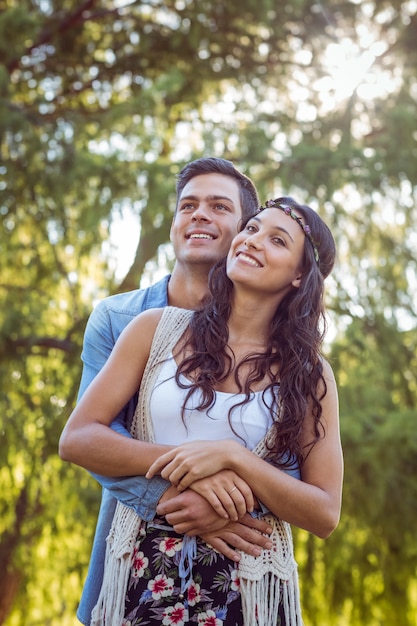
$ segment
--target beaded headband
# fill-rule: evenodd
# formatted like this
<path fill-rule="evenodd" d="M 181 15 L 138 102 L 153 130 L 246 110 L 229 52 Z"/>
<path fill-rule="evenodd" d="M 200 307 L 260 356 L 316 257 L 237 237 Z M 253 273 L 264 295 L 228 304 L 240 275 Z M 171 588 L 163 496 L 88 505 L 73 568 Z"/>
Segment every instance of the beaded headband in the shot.
<path fill-rule="evenodd" d="M 314 257 L 317 264 L 319 264 L 319 254 L 317 246 L 314 241 L 312 237 L 311 230 L 308 224 L 304 224 L 300 216 L 295 213 L 292 207 L 282 202 L 281 203 L 278 199 L 265 201 L 265 207 L 260 207 L 260 211 L 266 208 L 277 208 L 282 210 L 289 216 L 297 222 L 303 231 L 305 235 L 310 241 L 312 245 L 314 253 Z"/>

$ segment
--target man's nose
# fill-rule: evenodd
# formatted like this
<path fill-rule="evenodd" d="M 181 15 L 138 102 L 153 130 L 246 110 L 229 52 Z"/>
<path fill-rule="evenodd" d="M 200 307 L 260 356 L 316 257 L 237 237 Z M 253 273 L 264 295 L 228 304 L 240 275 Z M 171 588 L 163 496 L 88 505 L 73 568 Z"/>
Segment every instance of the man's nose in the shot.
<path fill-rule="evenodd" d="M 193 213 L 192 216 L 192 220 L 195 221 L 211 221 L 211 216 L 209 208 L 205 203 L 200 203 L 196 208 Z"/>

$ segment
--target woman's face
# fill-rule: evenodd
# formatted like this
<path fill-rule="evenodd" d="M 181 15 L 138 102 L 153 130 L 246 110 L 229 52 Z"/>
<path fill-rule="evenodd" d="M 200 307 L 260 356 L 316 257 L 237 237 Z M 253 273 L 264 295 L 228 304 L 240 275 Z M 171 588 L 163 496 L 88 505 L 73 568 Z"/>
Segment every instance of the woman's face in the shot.
<path fill-rule="evenodd" d="M 227 274 L 235 285 L 266 293 L 285 295 L 288 291 L 299 286 L 301 278 L 301 273 L 300 269 L 302 260 L 305 240 L 305 235 L 297 222 L 283 211 L 276 208 L 270 208 L 262 211 L 250 220 L 242 231 L 233 239 L 227 259 Z"/>

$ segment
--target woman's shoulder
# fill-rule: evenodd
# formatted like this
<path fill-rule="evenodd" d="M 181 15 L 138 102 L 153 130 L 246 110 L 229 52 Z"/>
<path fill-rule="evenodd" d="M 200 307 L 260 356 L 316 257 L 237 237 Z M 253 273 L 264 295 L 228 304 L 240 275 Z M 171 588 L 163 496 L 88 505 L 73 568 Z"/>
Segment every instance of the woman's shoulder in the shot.
<path fill-rule="evenodd" d="M 330 381 L 334 382 L 335 380 L 334 372 L 330 363 L 325 357 L 321 356 L 321 361 L 323 369 L 323 377 L 324 377 L 326 381 Z"/>
<path fill-rule="evenodd" d="M 162 332 L 162 328 L 171 327 L 186 326 L 194 312 L 187 309 L 182 309 L 177 307 L 167 306 L 167 307 L 147 309 L 136 316 L 128 325 L 126 329 L 126 334 L 137 337 L 140 335 L 146 342 L 147 338 L 151 341 L 158 329 Z"/>
<path fill-rule="evenodd" d="M 124 344 L 131 343 L 131 347 L 135 349 L 138 343 L 144 348 L 147 344 L 151 344 L 154 335 L 161 319 L 161 318 L 165 308 L 154 308 L 143 311 L 134 317 L 126 326 L 120 336 L 119 341 L 123 341 Z"/>
<path fill-rule="evenodd" d="M 164 312 L 164 307 L 158 308 L 153 308 L 145 310 L 138 314 L 128 325 L 138 328 L 145 328 L 147 327 L 155 329 L 157 326 Z"/>
<path fill-rule="evenodd" d="M 194 311 L 189 309 L 182 308 L 168 305 L 168 306 L 156 308 L 150 308 L 139 313 L 134 319 L 141 319 L 154 320 L 158 321 L 163 317 L 161 316 L 189 317 L 193 315 Z"/>

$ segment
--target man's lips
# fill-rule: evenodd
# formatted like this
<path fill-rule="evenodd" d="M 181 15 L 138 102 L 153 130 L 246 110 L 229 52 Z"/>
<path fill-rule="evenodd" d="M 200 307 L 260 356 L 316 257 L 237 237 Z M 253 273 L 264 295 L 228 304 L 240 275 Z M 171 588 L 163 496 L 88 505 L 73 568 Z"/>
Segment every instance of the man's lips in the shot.
<path fill-rule="evenodd" d="M 213 240 L 217 237 L 209 233 L 199 232 L 191 232 L 186 235 L 186 239 L 203 240 Z"/>

